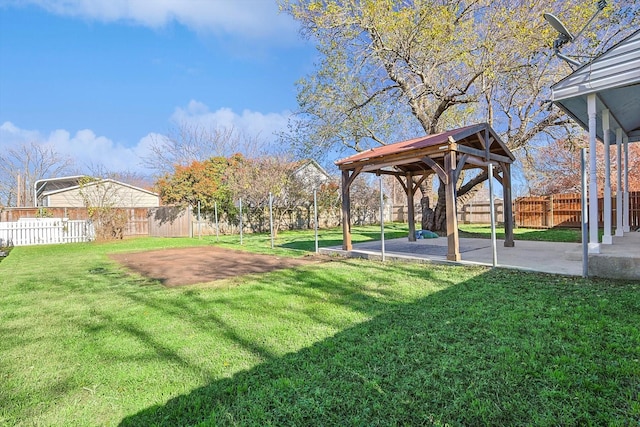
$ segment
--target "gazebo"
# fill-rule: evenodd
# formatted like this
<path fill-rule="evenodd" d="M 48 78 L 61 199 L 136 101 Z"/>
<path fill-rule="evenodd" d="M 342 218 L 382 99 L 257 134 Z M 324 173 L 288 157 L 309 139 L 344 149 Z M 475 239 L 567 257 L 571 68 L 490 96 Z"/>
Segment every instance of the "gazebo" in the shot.
<path fill-rule="evenodd" d="M 515 158 L 493 129 L 486 122 L 453 130 L 374 148 L 337 161 L 336 164 L 342 172 L 342 204 L 343 250 L 352 251 L 351 234 L 350 187 L 354 179 L 363 172 L 379 175 L 393 175 L 401 184 L 407 197 L 409 234 L 409 241 L 415 241 L 415 225 L 414 196 L 418 188 L 427 177 L 435 173 L 445 183 L 448 249 L 447 260 L 460 261 L 456 201 L 456 185 L 463 170 L 470 169 L 488 169 L 490 164 L 497 166 L 495 178 L 502 184 L 504 201 L 505 235 L 504 246 L 514 247 L 511 183 L 511 165 Z"/>
<path fill-rule="evenodd" d="M 589 180 L 589 219 L 598 218 L 598 193 L 596 175 L 596 139 L 602 141 L 605 147 L 604 152 L 605 179 L 604 186 L 604 231 L 601 244 L 598 239 L 598 221 L 589 220 L 589 237 L 588 252 L 594 254 L 600 253 L 600 244 L 609 245 L 613 243 L 612 232 L 611 173 L 610 146 L 614 137 L 617 149 L 616 236 L 623 237 L 624 233 L 630 231 L 629 214 L 629 197 L 628 174 L 629 170 L 628 143 L 640 141 L 640 30 L 638 30 L 602 54 L 579 68 L 551 88 L 553 102 L 569 115 L 582 127 L 589 132 L 590 169 Z"/>

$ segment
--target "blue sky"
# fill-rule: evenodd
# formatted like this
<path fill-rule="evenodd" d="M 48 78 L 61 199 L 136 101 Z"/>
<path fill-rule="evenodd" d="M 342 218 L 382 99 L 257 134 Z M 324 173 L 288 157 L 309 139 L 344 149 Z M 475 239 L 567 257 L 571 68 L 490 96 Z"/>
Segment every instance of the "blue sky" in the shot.
<path fill-rule="evenodd" d="M 287 15 L 279 14 L 276 0 L 0 0 L 0 150 L 17 143 L 33 141 L 53 146 L 59 153 L 72 156 L 80 166 L 101 164 L 108 171 L 139 170 L 139 160 L 153 134 L 165 134 L 179 122 L 195 122 L 210 125 L 230 126 L 271 140 L 273 133 L 285 127 L 288 115 L 296 108 L 295 81 L 314 70 L 315 49 L 299 37 L 297 24 Z"/>

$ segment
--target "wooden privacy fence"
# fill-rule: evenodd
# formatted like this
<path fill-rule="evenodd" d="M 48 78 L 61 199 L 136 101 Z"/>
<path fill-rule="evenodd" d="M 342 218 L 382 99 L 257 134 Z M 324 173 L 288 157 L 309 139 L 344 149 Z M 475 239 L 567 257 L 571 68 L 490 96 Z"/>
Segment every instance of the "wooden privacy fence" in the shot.
<path fill-rule="evenodd" d="M 191 225 L 193 217 L 191 208 L 185 209 L 174 207 L 163 206 L 149 209 L 148 230 L 148 235 L 155 237 L 189 237 L 193 236 L 191 229 Z"/>
<path fill-rule="evenodd" d="M 34 208 L 20 207 L 18 208 L 6 208 L 0 211 L 0 223 L 29 219 L 45 218 L 66 218 L 70 220 L 90 220 L 87 208 L 83 207 L 71 207 L 67 208 L 59 207 Z M 124 237 L 149 236 L 149 220 L 150 208 L 114 208 L 126 213 L 127 221 L 124 231 Z"/>
<path fill-rule="evenodd" d="M 89 219 L 87 208 L 82 207 L 80 208 L 68 207 L 70 208 L 52 207 L 47 208 L 41 207 L 9 207 L 0 210 L 0 222 L 7 222 L 18 221 L 22 219 L 51 218 L 66 218 L 70 220 L 85 220 Z"/>
<path fill-rule="evenodd" d="M 92 227 L 90 231 L 76 231 L 86 225 L 89 216 L 86 208 L 5 208 L 0 211 L 0 247 L 5 246 L 10 242 L 14 245 L 56 243 L 91 240 L 95 234 Z M 212 218 L 204 218 L 198 223 L 195 212 L 174 207 L 153 208 L 118 208 L 128 215 L 123 237 L 144 236 L 159 236 L 166 237 L 221 233 L 238 233 L 237 222 L 221 215 L 217 229 Z M 516 226 L 527 228 L 581 227 L 581 203 L 580 194 L 563 194 L 544 197 L 522 197 L 515 200 L 513 209 Z M 292 209 L 276 209 L 275 219 L 279 230 L 309 228 L 313 226 L 312 206 Z M 486 224 L 490 222 L 489 201 L 469 203 L 458 208 L 459 223 L 481 223 Z M 268 211 L 261 216 L 248 209 L 244 214 L 243 229 L 250 232 L 269 231 Z M 640 227 L 640 192 L 629 192 L 630 212 L 630 226 L 635 229 Z M 407 207 L 402 205 L 385 206 L 385 221 L 407 222 Z M 340 223 L 339 210 L 323 208 L 319 211 L 319 226 L 332 227 Z M 379 220 L 378 209 L 371 209 L 353 213 L 354 222 L 373 223 Z M 502 199 L 495 199 L 496 222 L 504 223 Z M 616 226 L 616 199 L 612 197 L 613 216 L 611 225 Z M 603 225 L 603 198 L 599 202 L 599 225 Z M 415 206 L 416 221 L 420 221 L 421 209 L 419 204 Z"/>
<path fill-rule="evenodd" d="M 487 224 L 491 223 L 491 216 L 490 201 L 479 202 L 464 204 L 458 211 L 458 222 L 465 224 Z M 495 220 L 499 223 L 504 223 L 504 207 L 502 199 L 496 199 L 494 202 Z"/>
<path fill-rule="evenodd" d="M 514 202 L 514 208 L 515 222 L 519 227 L 530 228 L 575 227 L 580 227 L 582 219 L 581 204 L 581 194 L 565 194 L 549 196 L 538 196 L 517 198 Z M 630 217 L 629 222 L 632 228 L 640 227 L 640 192 L 629 192 Z M 598 225 L 603 227 L 604 205 L 604 198 L 598 198 Z M 612 227 L 617 226 L 616 196 L 612 200 Z"/>
<path fill-rule="evenodd" d="M 80 242 L 87 242 L 93 240 L 95 234 L 91 222 L 84 220 L 70 220 L 66 218 L 37 218 L 35 219 L 24 219 L 13 222 L 0 222 L 0 247 L 13 246 L 18 246 Z"/>

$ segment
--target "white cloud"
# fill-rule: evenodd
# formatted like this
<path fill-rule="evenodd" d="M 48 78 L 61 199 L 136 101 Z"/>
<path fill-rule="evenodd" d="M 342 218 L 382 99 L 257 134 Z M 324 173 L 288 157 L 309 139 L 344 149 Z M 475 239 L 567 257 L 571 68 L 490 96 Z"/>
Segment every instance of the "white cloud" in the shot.
<path fill-rule="evenodd" d="M 278 13 L 278 7 L 275 0 L 21 0 L 12 3 L 22 5 L 28 3 L 37 5 L 53 13 L 66 16 L 74 16 L 107 22 L 126 21 L 154 28 L 160 28 L 173 21 L 177 22 L 199 32 L 224 33 L 254 39 L 267 38 L 281 42 L 291 42 L 297 38 L 297 24 L 287 15 Z"/>
<path fill-rule="evenodd" d="M 82 129 L 73 133 L 64 129 L 56 129 L 47 134 L 37 130 L 22 129 L 8 121 L 0 124 L 0 152 L 22 144 L 29 144 L 33 142 L 52 148 L 60 155 L 72 158 L 80 173 L 89 173 L 91 168 L 101 168 L 110 172 L 126 171 L 151 172 L 142 169 L 141 159 L 151 153 L 150 147 L 155 139 L 162 138 L 161 134 L 151 132 L 130 146 L 117 143 L 105 136 L 100 136 L 90 129 Z M 176 125 L 185 124 L 196 124 L 201 126 L 233 128 L 249 136 L 255 136 L 268 143 L 275 139 L 274 133 L 286 129 L 288 113 L 263 113 L 247 110 L 239 114 L 226 107 L 211 112 L 208 106 L 192 99 L 186 107 L 177 107 L 169 119 Z"/>
<path fill-rule="evenodd" d="M 0 146 L 3 150 L 11 147 L 13 141 L 18 141 L 21 143 L 25 142 L 28 143 L 32 141 L 39 141 L 41 138 L 39 132 L 31 130 L 26 130 L 18 128 L 11 122 L 7 121 L 0 125 Z"/>
<path fill-rule="evenodd" d="M 21 144 L 29 144 L 33 142 L 49 147 L 62 156 L 71 158 L 74 162 L 76 167 L 82 172 L 91 172 L 85 169 L 101 166 L 108 171 L 129 171 L 139 170 L 138 147 L 125 147 L 124 145 L 115 143 L 105 136 L 98 136 L 92 131 L 88 129 L 79 130 L 73 136 L 69 131 L 62 129 L 53 130 L 47 135 L 35 130 L 20 129 L 11 122 L 5 122 L 0 127 L 0 150 L 6 150 Z"/>
<path fill-rule="evenodd" d="M 247 110 L 237 113 L 228 108 L 221 108 L 215 111 L 210 111 L 207 105 L 195 100 L 191 100 L 186 107 L 177 107 L 171 117 L 172 122 L 177 125 L 184 124 L 193 124 L 211 128 L 232 128 L 249 135 L 259 137 L 268 143 L 275 139 L 274 135 L 279 132 L 286 130 L 287 123 L 290 113 L 285 111 L 280 113 L 263 113 Z"/>

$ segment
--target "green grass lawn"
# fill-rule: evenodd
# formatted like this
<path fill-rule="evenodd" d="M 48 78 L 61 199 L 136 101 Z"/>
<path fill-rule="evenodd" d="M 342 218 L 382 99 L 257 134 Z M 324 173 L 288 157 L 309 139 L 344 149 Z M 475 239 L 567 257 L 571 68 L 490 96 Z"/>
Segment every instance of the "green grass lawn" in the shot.
<path fill-rule="evenodd" d="M 315 250 L 314 231 L 302 230 L 280 232 L 274 241 L 275 248 L 271 250 L 271 239 L 269 234 L 243 234 L 243 245 L 246 250 L 265 253 L 275 253 L 281 255 L 299 256 Z M 581 231 L 577 229 L 562 228 L 540 229 L 517 228 L 513 230 L 515 240 L 524 240 L 577 243 L 581 242 Z M 491 238 L 490 224 L 459 224 L 459 236 L 473 238 Z M 380 240 L 380 225 L 368 226 L 352 227 L 352 237 L 353 243 L 375 240 Z M 319 230 L 319 247 L 341 246 L 342 242 L 342 228 L 332 228 Z M 237 248 L 241 238 L 237 235 L 216 236 L 202 236 L 201 240 L 224 247 Z M 408 232 L 408 225 L 404 223 L 385 224 L 385 238 L 390 239 L 406 237 Z M 497 239 L 504 239 L 504 228 L 497 227 L 496 232 Z"/>
<path fill-rule="evenodd" d="M 187 287 L 167 288 L 146 278 L 129 274 L 107 258 L 108 253 L 160 248 L 212 244 L 216 237 L 200 239 L 139 239 L 102 244 L 78 244 L 15 248 L 0 265 L 0 425 L 125 425 L 368 425 L 639 425 L 640 416 L 640 283 L 586 279 L 494 269 L 377 262 L 336 258 L 323 263 L 261 275 Z M 279 255 L 300 255 L 313 248 L 313 233 L 281 233 L 276 243 Z M 244 250 L 270 252 L 269 236 L 246 236 Z M 354 241 L 376 238 L 376 227 L 354 229 Z M 231 237 L 221 238 L 219 244 L 237 247 Z M 334 241 L 339 231 L 327 231 L 325 241 Z"/>
<path fill-rule="evenodd" d="M 514 228 L 514 240 L 520 240 L 543 241 L 556 242 L 581 243 L 581 229 L 563 228 L 537 229 L 520 228 Z M 459 224 L 460 237 L 466 237 L 491 238 L 491 229 L 490 225 L 482 224 Z M 499 239 L 504 239 L 504 227 L 496 227 L 496 237 Z"/>
<path fill-rule="evenodd" d="M 274 249 L 271 249 L 271 238 L 269 234 L 244 234 L 242 248 L 253 252 L 292 256 L 303 256 L 315 251 L 315 236 L 313 230 L 294 230 L 281 232 L 274 238 Z M 352 243 L 380 240 L 380 225 L 372 226 L 352 226 Z M 318 247 L 341 246 L 343 237 L 341 226 L 336 228 L 322 229 L 318 231 Z M 233 235 L 222 235 L 217 238 L 213 236 L 202 236 L 201 240 L 221 247 L 234 248 L 240 247 L 240 239 L 239 234 Z M 385 224 L 385 239 L 406 237 L 408 232 L 408 225 L 404 223 Z"/>

